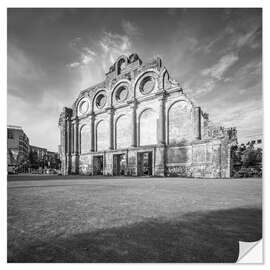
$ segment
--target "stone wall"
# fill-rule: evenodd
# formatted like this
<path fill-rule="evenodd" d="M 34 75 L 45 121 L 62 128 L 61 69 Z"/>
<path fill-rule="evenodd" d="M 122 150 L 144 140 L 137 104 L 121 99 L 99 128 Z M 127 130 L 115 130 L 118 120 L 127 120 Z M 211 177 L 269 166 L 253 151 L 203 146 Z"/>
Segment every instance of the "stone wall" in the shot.
<path fill-rule="evenodd" d="M 80 155 L 79 160 L 79 174 L 84 175 L 92 175 L 93 173 L 93 160 L 92 155 L 86 154 L 82 155 Z M 76 166 L 75 164 L 72 166 Z"/>
<path fill-rule="evenodd" d="M 230 177 L 230 172 L 229 145 L 225 142 L 221 140 L 217 140 L 213 141 L 208 141 L 200 143 L 166 147 L 162 146 L 149 147 L 143 147 L 131 149 L 124 151 L 109 151 L 80 155 L 79 161 L 79 170 L 80 174 L 89 175 L 93 175 L 93 160 L 95 156 L 103 156 L 103 175 L 113 175 L 113 155 L 126 154 L 126 164 L 125 175 L 137 176 L 139 174 L 138 167 L 138 154 L 144 152 L 151 152 L 153 160 L 152 159 L 153 175 L 158 176 L 174 176 L 187 177 L 210 178 L 226 178 Z M 75 171 L 76 163 L 75 155 L 72 159 L 72 172 Z"/>
<path fill-rule="evenodd" d="M 179 83 L 171 79 L 167 70 L 160 58 L 144 65 L 135 53 L 129 57 L 122 56 L 112 65 L 103 82 L 82 91 L 74 102 L 71 108 L 64 108 L 59 119 L 59 124 L 61 139 L 60 145 L 63 174 L 77 173 L 89 175 L 94 173 L 94 161 L 99 162 L 95 157 L 101 157 L 103 162 L 103 175 L 112 175 L 114 166 L 114 155 L 123 153 L 127 154 L 125 174 L 130 175 L 139 175 L 139 169 L 138 154 L 145 151 L 151 152 L 153 165 L 151 170 L 153 175 L 175 175 L 191 177 L 230 177 L 230 155 L 229 151 L 231 143 L 236 139 L 236 131 L 230 130 L 230 136 L 228 130 L 222 127 L 218 127 L 209 121 L 209 117 L 187 97 Z"/>
<path fill-rule="evenodd" d="M 209 178 L 221 178 L 230 177 L 230 171 L 228 167 L 228 162 L 227 149 L 228 149 L 222 140 L 214 140 L 216 141 L 205 142 L 198 144 L 194 144 L 178 147 L 169 147 L 167 153 L 167 165 L 166 174 L 169 176 L 196 177 Z M 224 153 L 220 152 L 224 150 Z"/>

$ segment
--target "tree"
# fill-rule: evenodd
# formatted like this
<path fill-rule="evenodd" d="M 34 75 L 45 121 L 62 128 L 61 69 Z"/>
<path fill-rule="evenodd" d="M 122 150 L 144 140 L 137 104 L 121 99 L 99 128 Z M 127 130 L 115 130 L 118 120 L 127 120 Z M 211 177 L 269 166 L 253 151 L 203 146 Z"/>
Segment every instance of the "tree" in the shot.
<path fill-rule="evenodd" d="M 243 152 L 242 158 L 242 162 L 244 167 L 255 166 L 259 163 L 257 162 L 261 162 L 261 158 L 260 154 L 258 150 L 254 150 L 253 148 L 249 148 Z"/>

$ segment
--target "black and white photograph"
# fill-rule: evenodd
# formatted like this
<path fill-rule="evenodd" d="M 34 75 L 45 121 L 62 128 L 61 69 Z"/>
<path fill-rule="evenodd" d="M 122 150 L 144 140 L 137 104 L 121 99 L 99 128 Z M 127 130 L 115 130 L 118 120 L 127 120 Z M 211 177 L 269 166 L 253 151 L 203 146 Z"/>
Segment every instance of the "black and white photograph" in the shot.
<path fill-rule="evenodd" d="M 263 233 L 264 117 L 262 69 L 263 64 L 263 8 L 257 7 L 170 7 L 166 8 L 88 7 L 7 7 L 7 102 L 6 139 L 7 147 L 5 175 L 7 199 L 7 254 L 5 260 L 8 264 L 17 263 L 243 263 L 247 254 L 262 245 Z M 263 263 L 263 259 L 258 259 L 250 263 Z"/>

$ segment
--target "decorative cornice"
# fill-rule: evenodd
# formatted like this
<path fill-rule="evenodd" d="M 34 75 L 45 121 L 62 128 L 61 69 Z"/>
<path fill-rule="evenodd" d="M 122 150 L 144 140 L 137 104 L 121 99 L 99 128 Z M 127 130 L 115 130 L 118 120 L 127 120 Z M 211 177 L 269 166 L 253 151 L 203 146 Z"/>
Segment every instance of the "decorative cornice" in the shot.
<path fill-rule="evenodd" d="M 114 107 L 110 106 L 111 107 L 106 107 L 105 110 L 106 112 L 110 112 L 114 111 Z"/>
<path fill-rule="evenodd" d="M 131 99 L 126 102 L 128 105 L 133 104 L 137 104 L 138 102 L 139 101 L 135 98 L 134 98 L 132 99 Z"/>

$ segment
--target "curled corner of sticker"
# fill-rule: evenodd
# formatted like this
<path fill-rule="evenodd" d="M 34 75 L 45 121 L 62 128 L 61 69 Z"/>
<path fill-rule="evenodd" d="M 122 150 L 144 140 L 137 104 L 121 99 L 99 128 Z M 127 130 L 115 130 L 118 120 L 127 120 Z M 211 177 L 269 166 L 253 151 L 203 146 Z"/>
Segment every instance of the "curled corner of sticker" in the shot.
<path fill-rule="evenodd" d="M 258 240 L 260 241 L 251 242 L 247 242 L 239 241 L 239 253 L 237 261 L 237 263 L 263 263 L 262 240 Z"/>

